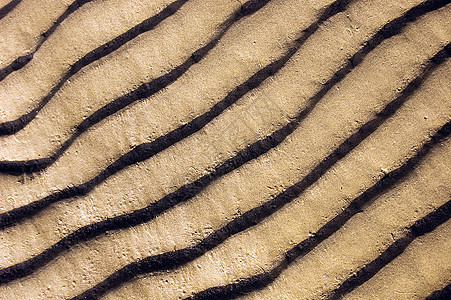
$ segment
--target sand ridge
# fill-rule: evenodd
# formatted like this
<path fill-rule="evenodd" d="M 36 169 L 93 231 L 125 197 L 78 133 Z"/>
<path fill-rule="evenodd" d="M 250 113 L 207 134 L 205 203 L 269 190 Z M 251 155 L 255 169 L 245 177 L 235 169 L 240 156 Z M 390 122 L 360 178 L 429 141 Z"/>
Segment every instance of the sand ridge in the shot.
<path fill-rule="evenodd" d="M 83 68 L 66 82 L 30 123 L 13 135 L 0 136 L 0 162 L 48 157 L 72 135 L 75 126 L 118 97 L 132 93 L 142 84 L 167 74 L 188 60 L 190 67 L 166 87 L 104 118 L 79 135 L 61 156 L 41 171 L 24 174 L 0 174 L 1 223 L 9 210 L 26 207 L 64 191 L 60 199 L 0 228 L 0 290 L 3 298 L 60 299 L 81 295 L 119 299 L 230 298 L 239 295 L 254 299 L 324 299 L 365 266 L 378 259 L 382 253 L 406 233 L 406 228 L 450 202 L 449 130 L 451 120 L 449 42 L 451 6 L 445 1 L 324 1 L 270 1 L 254 8 L 240 7 L 240 1 L 203 1 L 189 0 L 153 28 L 126 43 L 118 49 Z M 0 121 L 8 121 L 28 111 L 46 94 L 70 66 L 88 52 L 164 9 L 171 1 L 152 2 L 104 0 L 85 4 L 64 20 L 27 65 L 0 81 Z M 411 299 L 424 298 L 450 284 L 449 221 L 434 223 L 432 232 L 415 238 L 401 253 L 363 284 L 355 285 L 344 298 Z M 331 235 L 301 257 L 278 269 L 294 245 L 313 237 L 318 230 L 374 185 L 384 185 L 384 175 L 397 170 L 421 153 L 422 145 L 431 145 L 414 166 L 401 172 L 400 182 L 376 191 L 373 199 L 343 225 L 334 227 Z M 2 20 L 1 32 L 29 42 L 2 44 L 5 64 L 33 47 L 32 41 L 71 3 L 59 3 L 61 9 L 39 14 L 38 26 L 26 34 L 13 29 L 40 1 L 32 5 L 25 0 Z M 216 44 L 199 58 L 191 55 L 221 34 Z M 108 174 L 78 195 L 76 189 L 100 174 Z M 230 24 L 222 36 L 221 31 L 233 14 L 246 14 L 246 8 L 255 10 Z M 217 103 L 227 103 L 213 119 L 208 117 Z M 399 30 L 383 26 L 394 19 Z M 21 261 L 26 277 L 18 274 Z M 206 123 L 192 123 L 202 115 Z M 440 139 L 429 139 L 439 130 Z"/>

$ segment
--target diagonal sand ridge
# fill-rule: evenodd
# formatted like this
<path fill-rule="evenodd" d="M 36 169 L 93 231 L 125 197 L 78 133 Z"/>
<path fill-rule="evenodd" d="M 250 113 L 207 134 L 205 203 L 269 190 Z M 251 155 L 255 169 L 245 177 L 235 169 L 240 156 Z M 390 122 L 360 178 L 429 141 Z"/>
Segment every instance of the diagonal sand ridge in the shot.
<path fill-rule="evenodd" d="M 36 49 L 32 59 L 0 81 L 0 122 L 11 121 L 32 110 L 52 89 L 56 90 L 25 127 L 0 139 L 0 299 L 91 299 L 100 297 L 115 299 L 227 299 L 237 297 L 253 299 L 332 299 L 341 295 L 346 299 L 415 299 L 448 293 L 451 277 L 449 246 L 450 157 L 451 81 L 451 3 L 443 0 L 386 1 L 298 0 L 207 1 L 189 0 L 173 10 L 169 1 L 114 0 L 72 1 L 22 0 L 0 20 L 0 69 Z M 151 28 L 97 53 L 96 49 L 163 11 L 165 16 Z M 71 4 L 78 8 L 58 21 Z M 95 61 L 82 58 L 93 50 Z"/>

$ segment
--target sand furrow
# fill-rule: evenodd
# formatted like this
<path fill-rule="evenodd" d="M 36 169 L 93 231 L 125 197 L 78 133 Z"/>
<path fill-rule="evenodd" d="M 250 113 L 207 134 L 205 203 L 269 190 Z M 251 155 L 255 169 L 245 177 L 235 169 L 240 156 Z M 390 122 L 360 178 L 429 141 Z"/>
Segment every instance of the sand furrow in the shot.
<path fill-rule="evenodd" d="M 254 299 L 408 299 L 445 297 L 449 292 L 448 233 L 451 170 L 449 166 L 451 120 L 450 79 L 451 5 L 449 0 L 351 0 L 266 0 L 238 1 L 162 0 L 149 2 L 140 0 L 53 1 L 23 1 L 0 19 L 0 56 L 3 68 L 19 56 L 24 65 L 0 81 L 0 119 L 8 129 L 0 141 L 0 298 L 39 299 L 126 299 L 227 299 L 239 297 Z"/>

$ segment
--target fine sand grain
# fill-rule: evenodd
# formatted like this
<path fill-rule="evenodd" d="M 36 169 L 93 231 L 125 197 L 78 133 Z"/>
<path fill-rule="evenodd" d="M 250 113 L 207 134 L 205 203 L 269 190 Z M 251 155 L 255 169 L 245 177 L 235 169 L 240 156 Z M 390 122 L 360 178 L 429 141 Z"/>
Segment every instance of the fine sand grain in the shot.
<path fill-rule="evenodd" d="M 0 299 L 173 299 L 339 299 L 423 299 L 439 290 L 445 297 L 451 283 L 451 119 L 451 3 L 440 0 L 357 0 L 351 1 L 313 0 L 190 0 L 120 1 L 22 0 L 0 19 L 0 81 Z M 0 1 L 0 9 L 12 1 Z"/>

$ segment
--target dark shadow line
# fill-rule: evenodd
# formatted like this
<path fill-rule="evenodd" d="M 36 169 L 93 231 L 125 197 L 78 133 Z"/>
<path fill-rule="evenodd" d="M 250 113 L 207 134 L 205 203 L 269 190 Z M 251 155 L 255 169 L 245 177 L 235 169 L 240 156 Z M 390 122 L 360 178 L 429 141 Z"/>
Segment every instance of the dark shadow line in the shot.
<path fill-rule="evenodd" d="M 47 104 L 68 80 L 84 67 L 112 53 L 131 40 L 142 34 L 151 30 L 180 9 L 188 0 L 176 0 L 170 4 L 157 14 L 143 21 L 115 38 L 91 51 L 85 55 L 72 65 L 52 88 L 48 94 L 43 97 L 35 108 L 29 112 L 14 120 L 0 123 L 0 136 L 5 135 L 11 135 L 16 133 L 22 129 L 32 121 L 43 107 Z M 37 48 L 30 54 L 20 57 L 8 66 L 0 71 L 0 81 L 10 73 L 23 67 L 31 60 L 35 52 L 40 48 Z M 40 47 L 49 35 L 47 33 L 46 37 L 41 39 L 42 43 L 37 45 Z M 53 28 L 52 32 L 56 29 L 55 25 L 60 23 L 56 23 L 49 30 Z M 36 164 L 40 160 L 30 160 Z M 69 7 L 65 14 L 69 11 Z M 71 6 L 78 2 L 76 1 Z M 0 173 L 2 169 L 0 166 Z M 60 19 L 65 15 L 63 14 Z"/>
<path fill-rule="evenodd" d="M 171 84 L 181 76 L 193 65 L 197 63 L 207 55 L 216 45 L 223 36 L 235 22 L 248 15 L 252 14 L 268 3 L 271 0 L 250 0 L 244 4 L 219 26 L 219 29 L 212 39 L 204 46 L 193 53 L 186 61 L 169 72 L 142 85 L 136 89 L 126 94 L 115 99 L 96 111 L 75 127 L 75 132 L 51 156 L 39 159 L 19 161 L 0 161 L 0 173 L 5 173 L 13 175 L 19 175 L 25 173 L 30 173 L 42 170 L 54 163 L 73 143 L 77 138 L 91 127 L 106 118 L 131 104 L 154 94 Z M 188 0 L 178 0 L 167 7 L 157 15 L 135 27 L 130 30 L 134 35 L 139 35 L 141 31 L 136 29 L 143 27 L 148 31 L 157 25 L 172 14 Z M 69 70 L 60 82 L 52 90 L 47 96 L 43 104 L 26 115 L 31 114 L 30 120 L 36 116 L 39 111 L 59 89 L 67 79 L 71 77 L 74 73 Z M 102 57 L 92 51 L 86 56 L 88 61 L 96 60 Z M 70 69 L 74 68 L 75 72 L 85 65 L 83 58 L 82 58 L 79 65 L 75 65 Z M 130 39 L 136 36 L 131 36 L 127 32 L 115 39 Z M 104 51 L 112 52 L 116 49 L 107 43 Z M 8 123 L 0 124 L 0 136 L 1 134 L 1 126 Z M 119 43 L 116 48 L 123 44 Z M 106 53 L 102 50 L 101 55 Z"/>
<path fill-rule="evenodd" d="M 22 68 L 32 60 L 35 53 L 39 50 L 42 45 L 51 35 L 67 17 L 77 10 L 85 4 L 95 0 L 75 0 L 72 4 L 71 3 L 63 14 L 59 16 L 57 20 L 53 22 L 53 25 L 43 33 L 41 35 L 33 50 L 31 50 L 28 54 L 18 57 L 14 61 L 4 68 L 0 69 L 0 81 L 1 81 L 13 72 L 18 70 Z M 0 135 L 11 134 L 6 131 L 9 127 L 2 124 L 8 124 L 15 121 L 9 121 L 11 122 L 0 123 Z M 21 2 L 21 0 L 17 2 Z"/>
<path fill-rule="evenodd" d="M 338 161 L 349 153 L 378 128 L 381 124 L 395 113 L 410 96 L 414 92 L 415 88 L 409 85 L 400 96 L 391 102 L 374 118 L 366 123 L 323 160 L 307 175 L 303 179 L 272 199 L 259 206 L 248 211 L 214 232 L 194 246 L 149 257 L 132 263 L 118 270 L 101 282 L 74 299 L 95 299 L 135 277 L 140 274 L 173 269 L 194 260 L 222 243 L 231 236 L 248 229 L 256 225 L 269 216 L 275 213 L 300 195 L 324 174 Z M 303 253 L 305 246 L 314 247 L 337 230 L 366 204 L 377 195 L 391 187 L 412 170 L 434 145 L 441 141 L 449 135 L 451 130 L 451 121 L 449 121 L 410 159 L 401 167 L 387 174 L 377 183 L 351 202 L 344 212 L 334 218 L 321 228 L 314 236 L 304 241 L 286 253 L 285 260 L 269 273 L 261 274 L 254 278 L 232 285 L 240 295 L 243 284 L 249 288 L 254 289 L 262 283 L 268 284 L 267 279 L 276 277 L 268 274 L 278 274 Z M 214 292 L 201 292 L 201 299 L 214 299 L 215 294 L 220 300 L 228 297 L 229 285 L 218 289 L 214 288 Z M 166 197 L 152 205 L 157 208 L 153 211 L 147 211 L 145 215 L 138 215 L 129 219 L 139 218 L 154 217 L 159 213 L 156 209 L 166 204 L 158 202 L 165 200 Z M 117 224 L 114 230 L 124 228 Z M 411 81 L 419 84 L 421 80 L 415 80 Z M 197 193 L 196 189 L 186 193 Z M 125 215 L 118 217 L 125 221 Z M 171 207 L 178 203 L 170 203 Z M 435 69 L 430 66 L 425 69 Z M 166 201 L 174 200 L 169 197 Z M 105 221 L 113 220 L 114 218 Z"/>
<path fill-rule="evenodd" d="M 405 249 L 417 238 L 432 231 L 451 218 L 451 200 L 421 219 L 417 221 L 411 226 L 407 230 L 402 237 L 398 239 L 393 243 L 374 260 L 363 267 L 356 273 L 347 279 L 339 286 L 328 294 L 328 300 L 337 300 L 342 298 L 343 296 L 352 291 L 370 279 L 378 272 L 406 250 Z"/>
<path fill-rule="evenodd" d="M 41 199 L 25 205 L 0 214 L 0 229 L 4 229 L 11 226 L 20 221 L 32 217 L 53 203 L 70 198 L 85 195 L 109 177 L 125 168 L 138 162 L 143 161 L 162 151 L 188 136 L 198 131 L 238 100 L 238 99 L 251 90 L 257 87 L 267 78 L 282 68 L 291 56 L 296 52 L 296 48 L 290 48 L 287 53 L 280 59 L 268 65 L 253 75 L 245 82 L 236 88 L 210 110 L 186 124 L 181 126 L 165 135 L 158 138 L 151 142 L 141 144 L 136 147 L 115 161 L 92 179 L 82 184 L 75 186 L 70 186 Z M 303 31 L 302 37 L 296 40 L 296 45 L 300 45 L 312 32 Z M 326 11 L 327 13 L 332 7 L 338 10 L 335 5 L 331 5 Z M 318 24 L 314 23 L 309 28 L 313 26 L 318 27 Z"/>
<path fill-rule="evenodd" d="M 244 4 L 230 17 L 219 26 L 219 30 L 207 45 L 194 52 L 186 61 L 169 72 L 149 82 L 143 84 L 136 89 L 118 98 L 107 104 L 95 112 L 75 127 L 75 131 L 71 137 L 52 155 L 46 158 L 23 161 L 0 162 L 0 172 L 13 174 L 22 173 L 29 173 L 41 170 L 48 166 L 58 159 L 65 150 L 72 144 L 75 139 L 90 127 L 132 103 L 144 98 L 148 97 L 164 88 L 176 80 L 182 75 L 194 64 L 198 63 L 215 46 L 230 27 L 242 18 L 253 13 L 268 3 L 271 0 L 250 0 Z M 152 29 L 164 20 L 175 13 L 187 0 L 177 0 L 169 5 L 158 14 L 144 21 L 116 38 L 88 53 L 74 64 L 44 98 L 42 98 L 37 107 L 15 120 L 6 122 L 0 124 L 0 136 L 13 134 L 22 129 L 34 119 L 39 112 L 61 88 L 65 82 L 81 69 L 87 65 L 113 52 L 126 43 L 139 35 Z"/>
<path fill-rule="evenodd" d="M 145 208 L 129 213 L 85 226 L 68 235 L 41 253 L 28 260 L 1 270 L 0 271 L 0 282 L 8 282 L 17 278 L 28 275 L 44 265 L 75 244 L 91 239 L 109 230 L 121 229 L 141 224 L 150 220 L 164 211 L 180 203 L 188 200 L 197 195 L 211 183 L 222 176 L 236 169 L 251 160 L 265 153 L 278 145 L 299 126 L 302 121 L 320 100 L 325 90 L 329 90 L 338 82 L 343 79 L 346 74 L 350 72 L 352 67 L 347 72 L 339 71 L 327 82 L 319 92 L 308 101 L 307 107 L 300 111 L 295 119 L 283 127 L 264 139 L 257 141 L 241 151 L 235 156 L 227 160 L 222 164 L 215 168 L 214 171 L 189 184 L 183 186 L 177 190 Z M 443 49 L 435 55 L 426 65 L 422 79 L 411 81 L 417 86 L 435 69 L 434 64 L 440 64 L 445 58 L 445 53 Z M 405 100 L 393 100 L 396 101 L 405 101 L 409 95 L 400 95 Z M 411 93 L 414 91 L 407 86 L 405 92 Z"/>
<path fill-rule="evenodd" d="M 120 269 L 95 286 L 74 299 L 94 299 L 130 280 L 139 274 L 172 269 L 196 259 L 208 251 L 214 248 L 233 235 L 257 224 L 297 197 L 326 171 L 318 170 L 322 163 L 321 163 L 301 181 L 286 190 L 275 198 L 247 212 L 213 233 L 194 246 L 149 257 L 130 264 Z M 422 148 L 418 153 L 399 168 L 389 173 L 374 185 L 352 201 L 346 209 L 323 226 L 312 236 L 298 244 L 286 253 L 283 261 L 270 271 L 245 279 L 233 284 L 208 289 L 195 295 L 192 299 L 227 299 L 244 294 L 256 289 L 262 288 L 271 282 L 296 259 L 306 254 L 344 225 L 352 216 L 361 211 L 363 207 L 370 204 L 376 197 L 390 188 L 412 170 L 430 150 L 433 146 L 450 134 L 451 127 L 451 121 L 444 125 Z M 339 148 L 333 153 L 338 153 Z"/>
<path fill-rule="evenodd" d="M 426 299 L 427 300 L 447 300 L 451 299 L 451 284 L 448 284 L 447 286 L 440 290 L 435 291 L 429 295 Z"/>
<path fill-rule="evenodd" d="M 378 196 L 393 186 L 390 181 L 396 181 L 401 180 L 405 175 L 399 173 L 394 175 L 398 179 L 389 179 L 384 183 L 378 182 L 380 191 L 376 189 L 371 191 L 372 195 L 366 195 L 367 199 L 354 199 L 344 212 L 338 215 L 321 228 L 316 234 L 301 242 L 285 254 L 285 258 L 274 268 L 269 271 L 250 277 L 244 279 L 232 284 L 213 287 L 200 292 L 186 299 L 194 300 L 209 299 L 233 299 L 237 297 L 245 295 L 253 291 L 262 289 L 271 283 L 286 269 L 296 260 L 306 255 L 327 238 L 337 231 L 354 215 L 360 211 L 364 206 L 368 205 Z M 392 259 L 401 253 L 407 247 L 410 236 L 419 236 L 432 230 L 436 227 L 450 218 L 451 201 L 448 202 L 430 214 L 413 225 L 415 229 L 411 228 L 409 232 L 409 237 L 398 240 L 383 253 L 380 262 Z M 432 145 L 430 140 L 425 146 L 430 147 L 424 152 L 429 152 Z M 402 171 L 404 172 L 411 173 L 411 169 Z M 448 122 L 446 126 L 450 127 Z M 415 165 L 419 162 L 412 163 Z M 448 128 L 448 136 L 450 128 Z"/>
<path fill-rule="evenodd" d="M 0 20 L 2 19 L 15 8 L 18 4 L 22 2 L 22 0 L 13 0 L 11 1 L 0 9 Z"/>
<path fill-rule="evenodd" d="M 146 83 L 136 90 L 130 93 L 118 98 L 101 108 L 79 124 L 70 138 L 63 143 L 51 156 L 38 159 L 10 161 L 0 161 L 0 173 L 4 173 L 14 175 L 20 175 L 24 173 L 31 173 L 43 170 L 53 164 L 73 143 L 78 137 L 92 126 L 134 102 L 151 95 L 157 92 L 171 83 L 180 76 L 179 72 L 184 72 L 190 65 L 191 58 L 171 72 L 148 83 L 150 90 L 146 89 Z M 276 72 L 285 64 L 286 57 L 290 58 L 296 51 L 288 51 L 284 57 L 262 69 L 233 91 L 224 99 L 218 104 L 224 107 L 214 107 L 211 109 L 213 113 L 208 112 L 197 118 L 198 119 L 207 119 L 211 120 L 217 116 L 213 110 L 218 109 L 223 110 L 235 102 L 242 95 L 258 86 L 264 80 Z M 421 15 L 439 8 L 450 2 L 449 0 L 429 0 L 409 10 L 401 17 L 393 20 L 385 25 L 382 30 L 367 43 L 377 44 L 382 40 L 398 33 L 401 28 L 407 23 L 415 20 Z M 292 49 L 298 49 L 303 42 L 309 37 L 326 18 L 323 17 L 347 5 L 347 1 L 343 1 L 330 9 L 315 23 L 308 27 Z M 351 61 L 352 65 L 357 65 L 362 60 L 368 48 L 364 47 L 359 51 L 360 55 L 354 55 Z M 203 51 L 200 48 L 193 56 L 197 62 L 209 51 Z M 249 14 L 256 9 L 254 6 L 250 5 L 244 11 Z M 250 3 L 256 5 L 263 5 L 268 1 L 258 2 L 251 1 Z M 61 87 L 57 85 L 53 88 L 55 93 Z M 190 126 L 196 119 L 185 125 L 186 126 Z M 72 75 L 61 81 L 61 85 Z M 176 128 L 174 132 L 180 131 L 181 135 L 181 128 Z M 115 49 L 111 47 L 107 47 L 111 52 Z M 204 121 L 198 121 L 201 127 Z M 229 98 L 236 97 L 235 101 Z M 80 68 L 86 64 L 81 63 Z M 1 123 L 0 125 L 0 136 L 1 134 Z M 83 62 L 82 58 L 79 62 Z M 173 134 L 171 132 L 166 135 Z"/>

